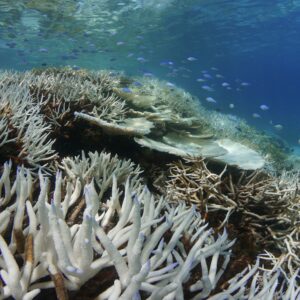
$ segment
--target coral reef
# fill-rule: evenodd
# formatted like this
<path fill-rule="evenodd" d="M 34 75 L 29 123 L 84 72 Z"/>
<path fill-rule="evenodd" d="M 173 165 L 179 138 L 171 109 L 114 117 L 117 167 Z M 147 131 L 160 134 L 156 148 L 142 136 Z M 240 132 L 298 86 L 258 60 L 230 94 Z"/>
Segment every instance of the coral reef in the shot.
<path fill-rule="evenodd" d="M 62 144 L 61 139 L 69 136 L 71 132 L 80 132 L 79 127 L 88 127 L 82 123 L 87 123 L 96 131 L 95 126 L 99 127 L 98 133 L 104 133 L 108 135 L 120 135 L 136 137 L 135 141 L 141 145 L 183 157 L 191 155 L 201 157 L 214 157 L 223 163 L 236 165 L 240 168 L 247 169 L 254 169 L 261 168 L 266 162 L 270 161 L 275 165 L 281 163 L 284 157 L 281 147 L 237 118 L 233 119 L 217 112 L 208 112 L 201 106 L 200 102 L 189 94 L 178 88 L 170 88 L 163 83 L 153 79 L 145 79 L 138 81 L 130 79 L 119 73 L 102 71 L 98 72 L 76 71 L 67 68 L 63 69 L 52 68 L 44 70 L 35 70 L 23 73 L 3 72 L 0 77 L 1 99 L 1 135 L 3 144 L 15 139 L 17 149 L 22 148 L 23 152 L 18 154 L 19 163 L 24 163 L 29 167 L 37 168 L 42 161 L 45 168 L 52 168 L 51 162 L 56 156 L 55 146 Z M 40 154 L 34 147 L 42 143 L 44 148 Z M 32 126 L 36 127 L 41 131 L 35 136 L 31 136 L 33 131 L 37 132 Z M 36 120 L 28 121 L 29 115 Z M 86 132 L 82 132 L 82 136 L 87 136 Z M 235 143 L 235 151 L 231 147 Z M 249 165 L 244 161 L 253 162 Z"/>
<path fill-rule="evenodd" d="M 2 72 L 0 76 L 0 298 L 29 299 L 168 299 L 294 299 L 300 298 L 299 275 L 299 225 L 300 181 L 298 172 L 278 169 L 285 163 L 283 147 L 257 132 L 241 120 L 234 120 L 218 113 L 208 114 L 197 100 L 179 88 L 171 88 L 156 80 L 127 78 L 123 74 L 108 71 L 94 72 L 52 68 L 21 73 Z"/>
<path fill-rule="evenodd" d="M 70 179 L 69 175 L 63 176 L 61 172 L 57 172 L 53 190 L 49 191 L 49 180 L 40 173 L 37 191 L 33 187 L 33 180 L 28 170 L 20 168 L 12 185 L 9 183 L 11 164 L 5 164 L 5 170 L 1 178 L 1 196 L 5 199 L 1 204 L 5 209 L 1 214 L 1 235 L 10 237 L 7 242 L 0 236 L 1 262 L 1 275 L 4 285 L 1 289 L 2 297 L 12 296 L 16 299 L 31 299 L 37 295 L 41 289 L 54 288 L 59 299 L 66 299 L 67 290 L 76 291 L 91 278 L 112 266 L 110 282 L 106 282 L 106 287 L 98 285 L 100 299 L 108 299 L 113 295 L 119 299 L 130 299 L 139 292 L 157 299 L 164 297 L 172 299 L 175 294 L 183 296 L 187 291 L 195 293 L 196 297 L 202 297 L 214 289 L 229 260 L 232 242 L 228 241 L 226 232 L 215 238 L 212 230 L 208 228 L 194 208 L 187 209 L 184 204 L 177 206 L 169 205 L 164 198 L 157 199 L 136 180 L 127 179 L 121 180 L 124 167 L 120 161 L 118 166 L 113 166 L 115 158 L 107 164 L 112 168 L 104 164 L 98 167 L 102 172 L 89 183 L 82 185 L 79 177 Z M 73 209 L 76 205 L 81 207 L 81 214 L 74 217 Z M 193 279 L 188 290 L 182 285 L 189 280 L 193 273 Z M 110 197 L 102 197 L 109 185 L 111 190 Z M 108 186 L 106 177 L 112 181 Z M 93 168 L 93 163 L 89 163 L 89 169 Z M 84 205 L 80 205 L 80 200 L 84 200 Z M 223 267 L 217 268 L 220 261 Z M 68 174 L 77 174 L 69 170 Z M 195 269 L 199 270 L 196 275 Z"/>

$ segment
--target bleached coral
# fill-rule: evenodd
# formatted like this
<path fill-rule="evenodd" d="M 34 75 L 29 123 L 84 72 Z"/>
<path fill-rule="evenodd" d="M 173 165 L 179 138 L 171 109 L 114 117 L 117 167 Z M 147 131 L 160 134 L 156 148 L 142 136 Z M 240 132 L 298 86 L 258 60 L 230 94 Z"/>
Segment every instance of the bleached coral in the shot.
<path fill-rule="evenodd" d="M 18 158 L 21 162 L 24 161 L 30 166 L 37 168 L 42 166 L 46 167 L 49 161 L 53 160 L 57 155 L 52 147 L 55 141 L 49 137 L 51 128 L 51 126 L 46 124 L 40 114 L 41 108 L 40 106 L 32 101 L 28 87 L 16 84 L 4 85 L 0 82 L 1 89 L 0 94 L 0 115 L 2 115 L 2 131 L 1 136 L 3 136 L 2 146 L 4 145 L 3 140 L 5 143 L 12 142 L 15 144 L 19 144 L 20 149 L 18 154 Z"/>
<path fill-rule="evenodd" d="M 6 117 L 4 115 L 0 120 L 0 148 L 14 139 L 10 140 L 9 138 L 9 134 L 11 131 L 8 127 L 8 121 Z"/>
<path fill-rule="evenodd" d="M 38 199 L 31 202 L 33 182 L 29 172 L 21 167 L 11 188 L 9 178 L 11 164 L 6 164 L 1 180 L 1 194 L 6 201 L 2 203 L 7 209 L 0 215 L 2 227 L 1 232 L 6 234 L 10 231 L 7 220 L 13 217 L 12 239 L 0 239 L 1 257 L 1 275 L 5 285 L 0 289 L 4 298 L 12 296 L 16 299 L 31 299 L 42 289 L 55 287 L 58 295 L 64 295 L 69 290 L 78 290 L 90 278 L 109 267 L 114 266 L 117 275 L 105 291 L 101 292 L 100 299 L 108 299 L 112 293 L 121 299 L 128 299 L 142 292 L 154 298 L 172 299 L 176 296 L 183 300 L 184 294 L 184 284 L 198 272 L 202 275 L 195 277 L 189 291 L 199 297 L 208 295 L 215 288 L 229 261 L 232 242 L 228 241 L 226 232 L 215 237 L 212 230 L 207 228 L 200 216 L 193 208 L 189 209 L 183 204 L 176 207 L 166 203 L 164 198 L 157 199 L 144 187 L 140 185 L 132 191 L 132 183 L 128 177 L 124 183 L 123 195 L 118 187 L 117 178 L 113 176 L 111 196 L 104 204 L 96 191 L 94 181 L 87 184 L 78 191 L 73 183 L 64 181 L 60 172 L 57 173 L 55 187 L 49 204 L 48 199 L 49 180 L 40 173 Z M 80 195 L 84 198 L 85 205 L 82 218 L 70 223 L 69 214 L 71 207 L 71 199 Z M 18 253 L 22 258 L 22 263 L 17 264 L 16 259 Z"/>
<path fill-rule="evenodd" d="M 268 296 L 286 299 L 298 297 L 299 249 L 299 173 L 282 172 L 281 176 L 265 173 L 267 169 L 251 173 L 225 167 L 216 174 L 209 168 L 217 162 L 211 159 L 212 149 L 208 147 L 218 134 L 219 118 L 215 117 L 216 124 L 209 126 L 209 119 L 193 97 L 182 90 L 147 80 L 135 86 L 133 80 L 115 74 L 57 69 L 22 73 L 0 72 L 0 162 L 11 159 L 1 167 L 0 186 L 0 273 L 1 277 L 0 298 L 33 299 L 38 293 L 42 298 L 46 289 L 55 289 L 58 299 L 67 299 L 69 293 L 76 295 L 89 284 L 91 278 L 99 285 L 92 294 L 99 299 L 126 299 L 137 297 L 153 299 L 218 298 L 248 299 Z M 162 140 L 171 147 L 180 143 L 185 150 L 196 141 L 201 155 L 206 148 L 210 161 L 209 165 L 201 158 L 191 158 L 168 165 L 174 157 L 157 153 L 152 157 L 133 140 L 132 136 L 145 135 L 148 140 Z M 271 249 L 277 252 L 260 255 L 260 262 L 247 269 L 241 275 L 233 276 L 248 263 L 253 263 L 256 254 Z M 241 138 L 249 130 L 239 121 L 236 125 L 244 128 L 233 128 L 230 135 Z M 138 166 L 128 159 L 120 159 L 108 151 L 133 159 L 143 166 Z M 148 132 L 141 133 L 135 130 L 129 134 L 133 123 L 139 131 L 146 124 Z M 150 170 L 156 167 L 160 175 L 155 179 Z M 238 239 L 233 249 L 228 237 Z M 125 132 L 126 137 L 114 138 L 113 133 L 119 135 Z M 150 189 L 159 193 L 155 196 L 145 186 L 146 182 Z M 216 232 L 205 224 L 206 219 Z M 236 122 L 232 120 L 225 127 Z"/>
<path fill-rule="evenodd" d="M 107 158 L 107 154 L 94 154 L 95 160 L 90 153 L 90 160 L 83 156 L 82 165 L 77 171 L 97 175 L 92 181 L 87 175 L 82 186 L 78 185 L 76 171 L 69 171 L 73 178 L 68 175 L 64 178 L 61 172 L 57 172 L 54 189 L 49 193 L 50 182 L 40 171 L 38 191 L 34 189 L 34 181 L 29 171 L 24 168 L 18 170 L 15 180 L 11 181 L 11 163 L 6 163 L 0 180 L 1 206 L 6 209 L 0 214 L 1 233 L 0 238 L 0 274 L 4 284 L 0 289 L 1 295 L 4 299 L 12 296 L 16 299 L 32 299 L 44 289 L 55 288 L 59 299 L 67 299 L 68 292 L 79 290 L 91 278 L 104 272 L 112 272 L 110 279 L 102 288 L 99 280 L 99 295 L 97 299 L 111 299 L 111 294 L 116 299 L 129 299 L 142 295 L 146 296 L 150 299 L 185 299 L 187 293 L 191 299 L 228 299 L 245 299 L 283 297 L 280 299 L 296 299 L 300 291 L 296 278 L 298 270 L 294 270 L 293 275 L 285 274 L 282 268 L 283 263 L 273 257 L 274 267 L 270 270 L 264 270 L 259 262 L 231 279 L 223 291 L 213 294 L 230 260 L 233 241 L 229 242 L 226 231 L 216 236 L 194 208 L 187 208 L 184 203 L 177 205 L 170 204 L 163 198 L 156 198 L 135 179 L 123 178 L 121 164 L 110 169 L 109 162 L 101 166 L 111 174 L 111 190 L 109 198 L 103 197 L 101 182 L 104 173 L 100 175 L 90 166 L 100 157 Z M 74 219 L 71 213 L 78 198 L 84 199 L 82 214 Z M 8 220 L 13 220 L 11 229 Z M 80 167 L 79 157 L 76 161 Z"/>
<path fill-rule="evenodd" d="M 76 120 L 74 112 L 79 110 L 78 114 L 84 114 L 92 118 L 96 118 L 104 122 L 118 123 L 124 120 L 126 111 L 123 100 L 119 99 L 111 90 L 113 86 L 119 82 L 119 77 L 111 76 L 108 72 L 80 73 L 69 70 L 55 70 L 42 72 L 34 71 L 22 73 L 12 72 L 2 72 L 0 78 L 0 145 L 3 153 L 12 152 L 9 158 L 14 157 L 13 161 L 17 164 L 23 163 L 36 170 L 41 166 L 48 171 L 53 171 L 53 162 L 59 157 L 55 147 L 56 140 L 75 126 Z"/>
<path fill-rule="evenodd" d="M 267 299 L 272 300 L 272 299 L 295 300 L 300 298 L 300 287 L 297 281 L 297 272 L 295 272 L 291 278 L 284 277 L 284 273 L 280 267 L 275 268 L 272 270 L 263 270 L 259 267 L 260 263 L 259 258 L 254 265 L 247 268 L 228 281 L 228 287 L 223 291 L 207 299 L 212 300 L 241 299 L 253 300 L 256 299 Z"/>

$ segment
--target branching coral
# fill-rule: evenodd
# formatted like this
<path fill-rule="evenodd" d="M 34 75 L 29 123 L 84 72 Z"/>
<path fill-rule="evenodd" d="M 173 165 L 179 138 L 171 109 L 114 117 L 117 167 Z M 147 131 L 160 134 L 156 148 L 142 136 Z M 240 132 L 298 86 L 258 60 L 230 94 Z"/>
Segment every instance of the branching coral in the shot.
<path fill-rule="evenodd" d="M 264 244 L 268 244 L 268 241 L 275 240 L 279 241 L 285 238 L 293 232 L 300 220 L 298 214 L 300 194 L 298 188 L 299 182 L 299 178 L 298 174 L 290 174 L 284 173 L 278 177 L 267 176 L 259 172 L 255 172 L 248 176 L 242 176 L 237 183 L 233 183 L 231 178 L 229 178 L 229 185 L 226 185 L 229 192 L 228 196 L 238 203 L 239 210 L 243 211 L 245 218 L 242 222 L 246 225 L 252 227 L 258 242 L 264 241 Z"/>
<path fill-rule="evenodd" d="M 211 300 L 241 299 L 274 299 L 295 300 L 300 297 L 300 287 L 297 281 L 297 272 L 290 278 L 287 277 L 283 279 L 284 273 L 282 269 L 278 266 L 272 270 L 260 270 L 259 265 L 259 260 L 257 260 L 256 264 L 243 270 L 240 274 L 238 274 L 233 278 L 228 281 L 228 287 L 222 292 L 216 294 L 208 299 Z M 248 282 L 249 287 L 245 287 L 245 282 Z"/>
<path fill-rule="evenodd" d="M 181 160 L 170 165 L 167 179 L 165 192 L 167 197 L 170 201 L 184 201 L 187 203 L 195 205 L 199 208 L 203 215 L 208 212 L 221 211 L 226 212 L 226 216 L 223 222 L 219 225 L 221 229 L 226 223 L 230 215 L 237 207 L 237 203 L 222 192 L 223 178 L 226 168 L 218 175 L 213 173 L 207 168 L 206 163 L 203 159 L 186 159 L 184 164 Z"/>
<path fill-rule="evenodd" d="M 226 232 L 214 238 L 212 230 L 207 228 L 200 216 L 194 209 L 187 209 L 183 203 L 177 207 L 167 204 L 163 198 L 155 199 L 146 188 L 138 187 L 134 190 L 132 188 L 135 184 L 128 179 L 124 182 L 124 194 L 118 189 L 117 178 L 113 175 L 111 197 L 104 203 L 96 191 L 94 181 L 87 184 L 78 191 L 78 186 L 64 181 L 59 171 L 56 176 L 55 189 L 48 195 L 49 180 L 39 173 L 39 188 L 37 199 L 30 200 L 33 194 L 33 182 L 29 171 L 20 168 L 12 187 L 9 179 L 11 164 L 5 164 L 1 180 L 1 193 L 4 200 L 1 205 L 7 207 L 0 216 L 2 237 L 0 237 L 1 259 L 1 275 L 5 285 L 0 289 L 4 298 L 12 296 L 16 299 L 32 299 L 42 289 L 55 287 L 60 299 L 66 299 L 66 290 L 78 290 L 90 278 L 111 266 L 115 268 L 110 284 L 98 297 L 107 300 L 112 293 L 119 299 L 129 299 L 138 294 L 143 293 L 155 299 L 173 299 L 175 295 L 179 299 L 183 299 L 185 291 L 184 283 L 189 282 L 189 291 L 197 297 L 206 297 L 215 288 L 229 261 L 232 242 L 228 242 Z M 69 225 L 69 210 L 77 197 L 83 197 L 85 204 L 82 218 Z M 10 217 L 13 221 L 12 229 L 8 227 Z M 17 263 L 18 256 L 22 263 Z M 47 201 L 51 197 L 51 204 Z M 11 229 L 14 235 L 9 234 Z"/>
<path fill-rule="evenodd" d="M 16 144 L 15 148 L 20 162 L 24 161 L 31 166 L 35 168 L 47 166 L 48 162 L 55 159 L 56 155 L 55 151 L 52 147 L 55 141 L 53 139 L 49 138 L 51 126 L 45 123 L 42 116 L 40 115 L 41 107 L 32 101 L 28 88 L 14 84 L 3 86 L 3 82 L 0 82 L 1 89 L 0 96 L 0 109 L 2 138 L 1 145 Z"/>
<path fill-rule="evenodd" d="M 287 256 L 285 266 L 289 268 L 291 274 L 294 274 L 295 270 L 300 267 L 298 256 L 299 236 L 299 205 L 300 201 L 299 184 L 299 173 L 283 172 L 281 176 L 276 177 L 260 172 L 242 173 L 239 178 L 235 178 L 224 169 L 219 175 L 210 172 L 204 160 L 188 160 L 184 163 L 180 161 L 170 165 L 169 172 L 166 179 L 166 187 L 164 192 L 171 201 L 184 201 L 198 206 L 203 215 L 208 214 L 213 221 L 217 219 L 219 223 L 213 222 L 217 228 L 221 228 L 229 222 L 231 227 L 234 226 L 238 232 L 247 232 L 255 242 L 255 247 L 262 249 L 272 249 Z M 223 215 L 223 219 L 219 216 Z"/>
<path fill-rule="evenodd" d="M 292 277 L 280 278 L 282 264 L 272 257 L 276 265 L 270 270 L 261 270 L 258 264 L 229 280 L 221 292 L 213 295 L 230 260 L 232 243 L 228 240 L 226 231 L 218 235 L 214 234 L 194 208 L 187 208 L 184 203 L 175 205 L 169 203 L 163 198 L 155 198 L 147 188 L 142 186 L 138 178 L 127 179 L 123 171 L 134 168 L 130 161 L 121 161 L 104 153 L 90 153 L 88 159 L 84 154 L 81 158 L 67 159 L 63 162 L 66 177 L 59 171 L 56 175 L 54 188 L 49 190 L 51 182 L 40 171 L 38 185 L 34 183 L 29 170 L 20 167 L 12 182 L 12 163 L 5 163 L 0 181 L 1 203 L 0 226 L 0 274 L 4 284 L 1 288 L 1 294 L 4 299 L 12 295 L 16 299 L 32 299 L 42 291 L 55 288 L 58 299 L 67 299 L 69 293 L 79 291 L 89 279 L 104 273 L 106 277 L 105 285 L 99 278 L 95 292 L 99 299 L 111 299 L 111 294 L 116 299 L 130 299 L 138 295 L 152 299 L 183 299 L 187 297 L 195 299 L 225 299 L 229 297 L 236 299 L 251 299 L 255 296 L 277 295 L 290 299 L 290 295 L 299 295 L 295 272 Z M 79 199 L 83 199 L 82 214 L 75 217 L 72 211 Z M 206 181 L 216 184 L 222 176 L 213 176 Z M 111 191 L 107 196 L 108 185 Z M 204 168 L 203 173 L 209 173 Z"/>
<path fill-rule="evenodd" d="M 11 73 L 5 71 L 0 78 L 0 144 L 2 153 L 10 152 L 10 155 L 5 154 L 3 159 L 15 156 L 14 163 L 22 163 L 37 170 L 41 166 L 48 170 L 53 170 L 53 161 L 58 158 L 54 145 L 57 139 L 68 135 L 68 131 L 73 128 L 76 122 L 74 113 L 82 114 L 99 119 L 108 124 L 122 122 L 125 117 L 124 101 L 117 97 L 112 91 L 112 86 L 119 82 L 119 77 L 111 76 L 107 73 L 74 73 L 67 69 L 41 72 Z"/>

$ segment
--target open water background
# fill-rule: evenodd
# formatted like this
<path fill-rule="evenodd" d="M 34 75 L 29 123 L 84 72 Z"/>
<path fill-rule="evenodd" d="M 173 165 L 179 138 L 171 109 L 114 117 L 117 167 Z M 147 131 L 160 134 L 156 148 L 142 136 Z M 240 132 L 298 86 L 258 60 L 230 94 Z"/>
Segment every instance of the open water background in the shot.
<path fill-rule="evenodd" d="M 0 0 L 0 69 L 26 70 L 36 67 L 60 66 L 69 65 L 76 68 L 121 70 L 130 75 L 153 76 L 184 88 L 198 97 L 207 107 L 244 118 L 251 124 L 271 134 L 280 136 L 289 142 L 291 146 L 296 146 L 300 138 L 300 1 L 284 0 L 261 1 L 257 0 L 193 0 L 129 0 L 125 1 L 103 0 L 56 0 L 48 1 L 40 0 L 22 1 Z M 262 110 L 260 105 L 265 105 L 268 109 Z"/>

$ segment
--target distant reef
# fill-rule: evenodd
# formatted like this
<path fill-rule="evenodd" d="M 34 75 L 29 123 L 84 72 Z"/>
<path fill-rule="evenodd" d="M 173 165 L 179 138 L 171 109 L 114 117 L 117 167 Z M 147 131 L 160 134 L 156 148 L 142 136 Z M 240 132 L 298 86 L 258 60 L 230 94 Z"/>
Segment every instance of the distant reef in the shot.
<path fill-rule="evenodd" d="M 123 72 L 75 70 L 68 68 L 33 69 L 24 73 L 1 71 L 0 79 L 0 298 L 7 299 L 131 299 L 297 299 L 300 295 L 300 288 L 298 279 L 299 267 L 300 178 L 285 142 L 257 130 L 238 117 L 208 110 L 202 106 L 199 100 L 182 89 L 153 78 L 127 77 Z"/>

